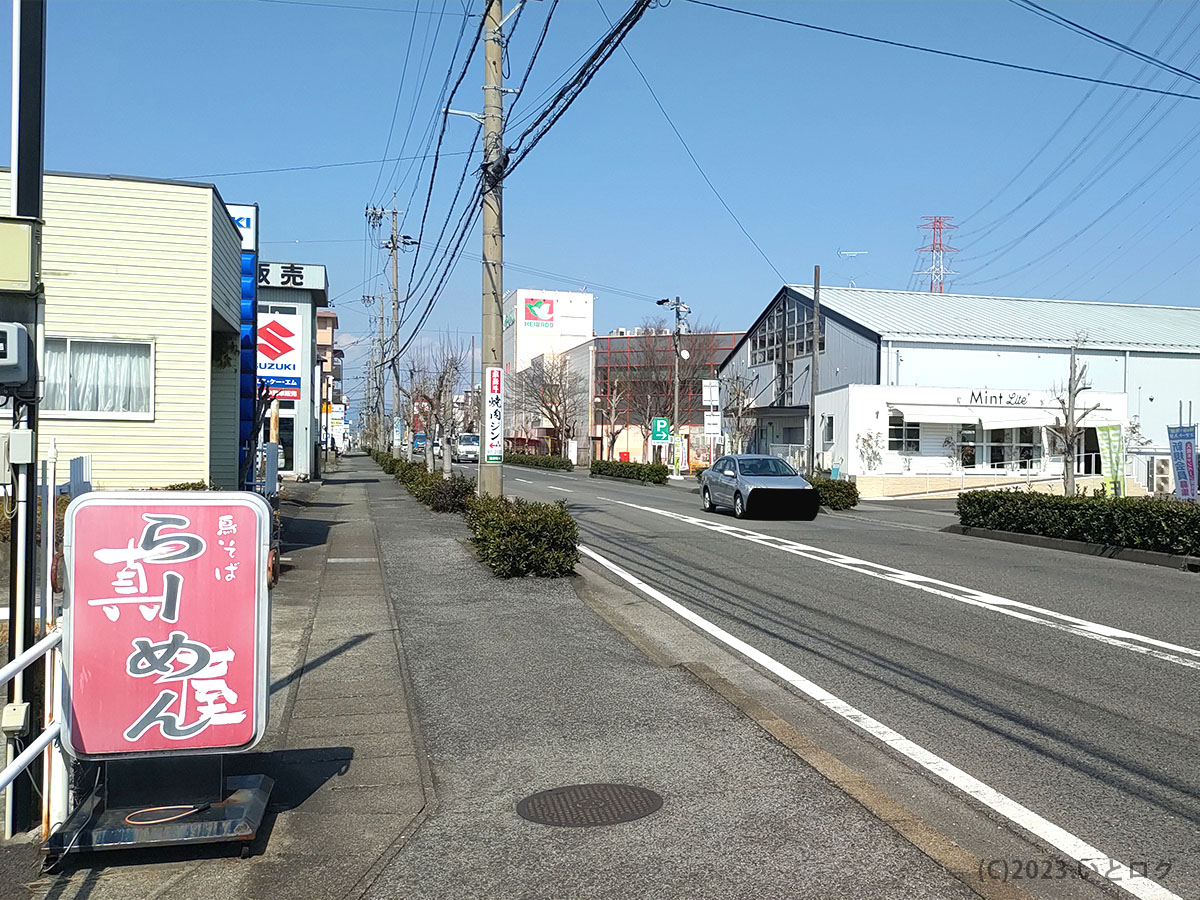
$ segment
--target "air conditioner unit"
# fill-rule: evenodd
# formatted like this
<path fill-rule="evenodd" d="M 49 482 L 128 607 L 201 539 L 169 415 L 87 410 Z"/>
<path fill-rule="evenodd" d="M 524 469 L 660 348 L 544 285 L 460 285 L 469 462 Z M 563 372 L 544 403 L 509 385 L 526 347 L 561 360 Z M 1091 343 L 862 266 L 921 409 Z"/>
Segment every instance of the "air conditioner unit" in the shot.
<path fill-rule="evenodd" d="M 1154 494 L 1165 493 L 1171 493 L 1173 489 L 1172 480 L 1172 461 L 1170 457 L 1154 457 L 1152 465 L 1153 477 L 1152 489 Z"/>

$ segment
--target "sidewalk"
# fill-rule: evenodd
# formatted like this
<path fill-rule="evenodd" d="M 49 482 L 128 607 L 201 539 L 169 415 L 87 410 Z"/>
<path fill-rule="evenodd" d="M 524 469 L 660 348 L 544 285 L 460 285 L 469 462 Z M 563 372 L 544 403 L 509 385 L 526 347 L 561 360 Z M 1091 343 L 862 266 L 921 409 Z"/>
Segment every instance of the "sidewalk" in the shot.
<path fill-rule="evenodd" d="M 267 738 L 255 753 L 230 758 L 231 769 L 269 774 L 278 782 L 255 856 L 241 861 L 228 847 L 68 856 L 64 875 L 39 879 L 36 896 L 63 900 L 413 898 L 684 898 L 957 898 L 974 896 L 957 880 L 786 748 L 688 668 L 638 648 L 595 610 L 634 609 L 633 598 L 582 565 L 577 578 L 498 580 L 474 557 L 461 517 L 431 513 L 365 457 L 351 457 L 322 485 L 288 486 L 283 579 L 273 594 L 272 713 Z M 519 800 L 550 787 L 610 782 L 639 785 L 663 797 L 662 809 L 640 820 L 606 827 L 561 828 L 531 823 L 515 812 Z M 19 884 L 0 884 L 0 898 L 27 896 Z"/>
<path fill-rule="evenodd" d="M 210 900 L 215 897 L 292 900 L 356 897 L 391 855 L 400 837 L 413 827 L 426 805 L 428 781 L 410 718 L 395 627 L 385 597 L 374 526 L 367 512 L 365 483 L 352 474 L 331 474 L 323 484 L 289 484 L 285 486 L 282 578 L 272 593 L 271 708 L 267 734 L 254 752 L 227 757 L 226 772 L 266 773 L 276 780 L 268 812 L 250 859 L 238 860 L 236 846 L 216 844 L 205 848 L 68 855 L 62 864 L 63 874 L 34 880 L 34 896 L 67 900 Z M 20 884 L 0 884 L 0 896 L 8 900 L 28 896 Z"/>
<path fill-rule="evenodd" d="M 945 898 L 973 896 L 963 885 L 805 764 L 685 668 L 654 663 L 580 599 L 577 589 L 614 590 L 594 573 L 563 580 L 496 580 L 472 555 L 461 519 L 430 513 L 389 478 L 379 477 L 367 490 L 384 553 L 387 580 L 408 655 L 414 694 L 437 790 L 437 807 L 365 893 L 368 898 L 546 897 L 682 897 Z M 565 785 L 607 782 L 641 785 L 665 798 L 661 810 L 635 822 L 597 828 L 560 828 L 527 822 L 514 811 L 518 801 L 538 791 Z M 351 465 L 369 479 L 375 464 L 360 458 Z"/>

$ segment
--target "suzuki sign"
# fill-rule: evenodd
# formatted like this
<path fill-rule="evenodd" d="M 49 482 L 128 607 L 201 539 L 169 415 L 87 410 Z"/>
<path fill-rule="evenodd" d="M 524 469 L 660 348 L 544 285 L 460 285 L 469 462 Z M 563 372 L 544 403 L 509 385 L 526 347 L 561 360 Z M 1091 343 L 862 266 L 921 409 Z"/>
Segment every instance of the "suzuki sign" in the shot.
<path fill-rule="evenodd" d="M 273 399 L 296 400 L 300 399 L 303 328 L 302 316 L 293 314 L 263 313 L 258 316 L 257 378 L 268 385 Z"/>

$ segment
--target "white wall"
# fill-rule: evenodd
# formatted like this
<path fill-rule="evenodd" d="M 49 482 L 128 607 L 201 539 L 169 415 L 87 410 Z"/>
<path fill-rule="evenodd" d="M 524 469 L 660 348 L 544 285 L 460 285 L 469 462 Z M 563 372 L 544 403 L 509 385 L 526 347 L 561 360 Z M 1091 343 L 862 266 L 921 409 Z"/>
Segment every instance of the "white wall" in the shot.
<path fill-rule="evenodd" d="M 884 385 L 986 388 L 1037 391 L 1049 391 L 1069 378 L 1069 348 L 1012 347 L 890 341 L 884 341 L 881 350 L 881 372 Z M 1179 400 L 1183 401 L 1185 423 L 1188 399 L 1194 401 L 1194 415 L 1200 418 L 1200 354 L 1175 354 L 1128 351 L 1079 350 L 1078 361 L 1087 364 L 1089 381 L 1095 391 L 1128 394 L 1130 416 L 1137 416 L 1140 409 L 1143 434 L 1154 443 L 1148 450 L 1167 450 L 1166 426 L 1178 422 Z"/>
<path fill-rule="evenodd" d="M 945 437 L 954 437 L 955 425 L 921 422 L 919 453 L 914 455 L 887 450 L 889 408 L 892 404 L 942 406 L 965 406 L 971 403 L 973 388 L 852 385 L 818 395 L 817 418 L 832 414 L 835 418 L 835 442 L 829 462 L 840 462 L 847 474 L 943 474 L 956 470 L 944 442 Z M 1126 395 L 1112 392 L 1089 391 L 1082 394 L 1079 402 L 1087 407 L 1098 403 L 1100 408 L 1084 421 L 1085 425 L 1126 422 Z M 880 433 L 882 465 L 869 473 L 858 449 L 858 437 L 872 432 Z M 1028 391 L 1023 409 L 1046 410 L 1051 416 L 1059 408 L 1051 392 Z M 971 421 L 974 413 L 964 413 L 964 422 Z M 979 402 L 976 406 L 995 406 Z"/>
<path fill-rule="evenodd" d="M 505 298 L 503 309 L 503 347 L 506 372 L 517 372 L 527 367 L 533 358 L 546 353 L 561 353 L 591 339 L 593 335 L 593 312 L 594 296 L 589 293 L 518 289 Z M 550 308 L 547 319 L 541 319 L 528 310 L 528 303 L 545 300 Z"/>

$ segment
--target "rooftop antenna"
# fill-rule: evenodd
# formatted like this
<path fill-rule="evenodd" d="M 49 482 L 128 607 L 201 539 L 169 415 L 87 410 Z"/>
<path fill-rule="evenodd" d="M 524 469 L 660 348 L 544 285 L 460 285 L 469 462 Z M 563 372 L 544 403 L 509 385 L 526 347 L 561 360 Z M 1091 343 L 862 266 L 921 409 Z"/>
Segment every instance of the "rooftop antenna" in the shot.
<path fill-rule="evenodd" d="M 837 249 L 837 255 L 839 258 L 846 259 L 848 258 L 853 259 L 863 255 L 867 255 L 870 251 L 860 250 L 845 250 Z M 856 287 L 853 275 L 848 278 L 848 287 L 852 288 Z"/>

